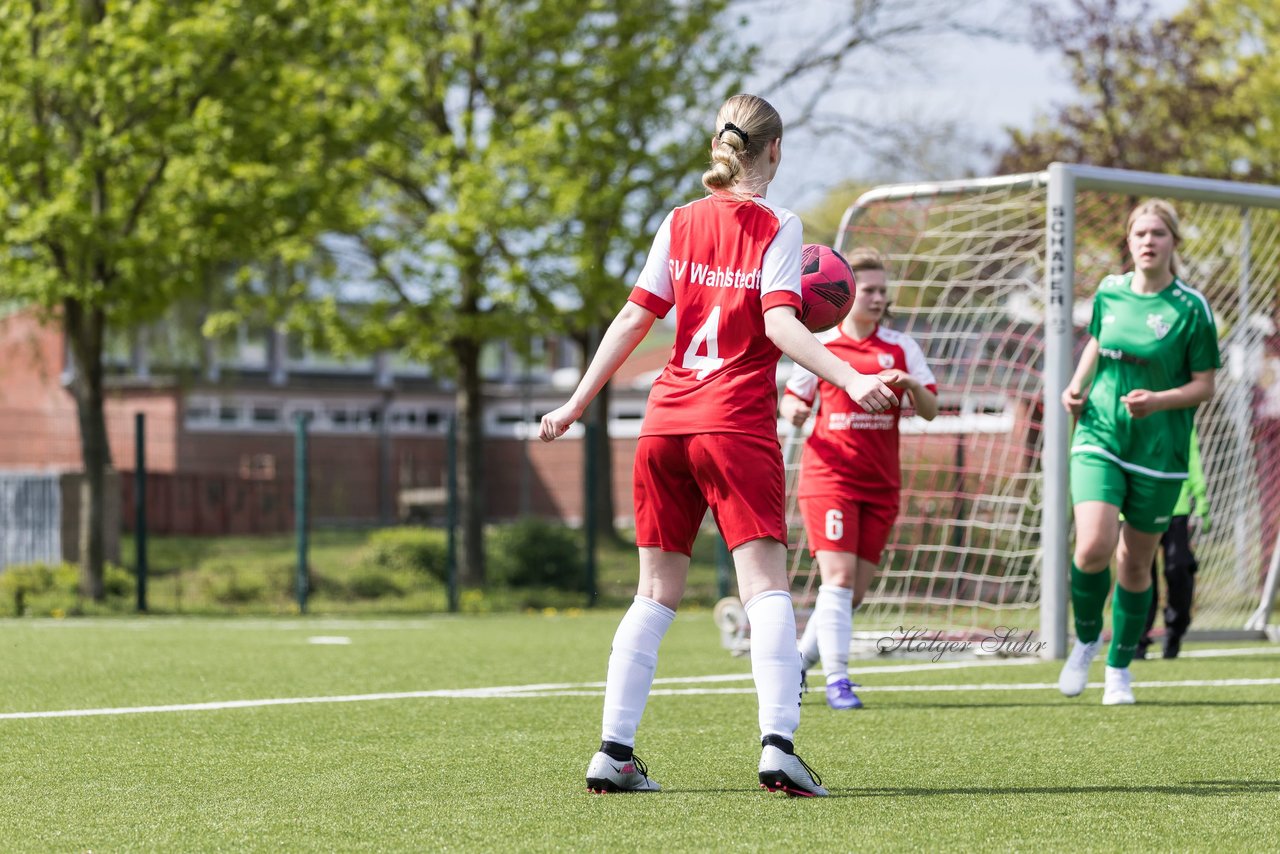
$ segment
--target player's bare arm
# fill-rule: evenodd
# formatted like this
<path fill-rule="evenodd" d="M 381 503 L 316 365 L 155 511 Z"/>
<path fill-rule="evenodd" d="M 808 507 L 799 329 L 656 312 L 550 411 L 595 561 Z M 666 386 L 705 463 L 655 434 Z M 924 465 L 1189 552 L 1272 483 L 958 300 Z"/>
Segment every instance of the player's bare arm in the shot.
<path fill-rule="evenodd" d="M 931 391 L 909 373 L 900 369 L 894 368 L 880 372 L 877 376 L 891 388 L 896 391 L 903 391 L 910 395 L 915 412 L 926 421 L 934 420 L 938 412 L 937 395 Z"/>
<path fill-rule="evenodd" d="M 1073 377 L 1062 394 L 1062 403 L 1067 412 L 1074 417 L 1079 417 L 1096 373 L 1099 345 L 1095 338 L 1090 338 L 1083 351 Z"/>
<path fill-rule="evenodd" d="M 1198 372 L 1193 372 L 1191 381 L 1180 387 L 1159 392 L 1155 392 L 1144 389 L 1136 389 L 1119 398 L 1133 418 L 1142 418 L 1159 411 L 1194 407 L 1208 400 L 1213 396 L 1215 388 L 1215 370 L 1209 370 Z"/>
<path fill-rule="evenodd" d="M 897 399 L 891 389 L 876 376 L 860 374 L 847 363 L 830 352 L 798 319 L 794 307 L 779 304 L 764 313 L 766 334 L 773 343 L 794 361 L 833 385 L 840 387 L 865 411 L 873 413 L 882 412 L 897 404 Z"/>
<path fill-rule="evenodd" d="M 542 417 L 539 435 L 542 441 L 549 442 L 564 434 L 581 415 L 600 390 L 648 333 L 656 317 L 655 313 L 628 301 L 609 326 L 590 364 L 568 402 Z"/>
<path fill-rule="evenodd" d="M 779 404 L 780 416 L 794 426 L 798 427 L 802 426 L 812 413 L 812 406 L 808 404 L 793 394 L 784 394 Z"/>

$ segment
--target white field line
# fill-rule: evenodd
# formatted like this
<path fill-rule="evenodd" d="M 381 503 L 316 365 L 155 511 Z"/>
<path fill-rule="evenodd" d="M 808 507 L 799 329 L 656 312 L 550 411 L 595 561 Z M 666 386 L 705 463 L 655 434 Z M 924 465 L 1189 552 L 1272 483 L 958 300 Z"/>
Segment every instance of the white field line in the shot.
<path fill-rule="evenodd" d="M 1179 657 L 1192 658 L 1227 657 L 1241 655 L 1268 654 L 1276 654 L 1279 650 L 1275 646 L 1267 647 L 1224 648 L 1182 650 Z"/>
<path fill-rule="evenodd" d="M 1057 690 L 1059 686 L 1055 683 L 989 683 L 938 685 L 859 686 L 858 692 L 965 692 L 1033 690 Z M 1280 678 L 1242 679 L 1132 682 L 1134 688 L 1210 687 L 1242 687 L 1280 685 Z M 655 689 L 650 692 L 650 696 L 668 696 L 734 694 L 755 694 L 753 686 L 740 688 L 688 689 Z M 516 692 L 500 695 L 506 697 L 603 697 L 603 691 L 566 690 L 541 692 Z M 1104 688 L 1103 682 L 1089 682 L 1087 688 Z"/>
<path fill-rule="evenodd" d="M 226 710 L 264 707 L 419 699 L 498 699 L 564 697 L 598 697 L 603 695 L 604 682 L 550 683 L 494 687 L 311 697 L 279 698 L 145 706 L 0 713 L 0 720 L 88 717 Z M 953 692 L 1043 690 L 1057 689 L 1056 683 L 976 683 L 943 685 L 862 686 L 861 691 L 894 692 Z M 850 669 L 850 673 L 900 673 L 1042 663 L 1036 659 L 1017 658 L 941 663 L 921 663 Z M 1133 687 L 1146 688 L 1197 687 L 1246 687 L 1280 685 L 1280 678 L 1259 679 L 1188 680 L 1135 682 Z M 738 673 L 655 679 L 655 685 L 708 684 L 751 680 L 751 674 Z M 754 693 L 754 686 L 721 688 L 654 688 L 650 694 L 660 696 L 679 696 Z M 1204 656 L 1230 654 L 1233 650 L 1201 650 Z M 1249 655 L 1256 650 L 1246 649 L 1237 651 Z M 1089 687 L 1102 687 L 1102 683 L 1089 683 Z"/>
<path fill-rule="evenodd" d="M 0 620 L 0 631 L 10 628 L 26 628 L 64 630 L 87 628 L 109 628 L 113 630 L 138 632 L 199 625 L 216 631 L 261 630 L 276 630 L 286 632 L 312 632 L 321 630 L 364 629 L 370 630 L 429 629 L 465 618 L 461 615 L 442 614 L 429 618 L 407 618 L 400 620 L 330 617 L 300 619 L 296 617 L 264 618 L 229 618 L 225 620 L 205 617 L 151 616 L 127 619 L 107 617 L 79 617 L 72 619 L 46 617 L 26 618 L 19 620 Z"/>

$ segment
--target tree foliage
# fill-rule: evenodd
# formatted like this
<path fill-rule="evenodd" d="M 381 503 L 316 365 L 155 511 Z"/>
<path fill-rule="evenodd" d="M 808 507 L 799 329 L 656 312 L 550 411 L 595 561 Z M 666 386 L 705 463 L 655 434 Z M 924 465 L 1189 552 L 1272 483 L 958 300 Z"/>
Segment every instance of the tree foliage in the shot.
<path fill-rule="evenodd" d="M 395 115 L 395 133 L 369 149 L 370 190 L 360 201 L 365 223 L 343 240 L 346 272 L 368 282 L 370 299 L 362 319 L 339 330 L 354 348 L 399 347 L 457 377 L 463 581 L 483 584 L 484 476 L 480 353 L 487 343 L 506 340 L 523 347 L 537 334 L 582 329 L 618 308 L 626 293 L 621 280 L 636 269 L 655 213 L 689 194 L 691 151 L 685 113 L 698 107 L 707 126 L 719 102 L 720 63 L 734 69 L 729 49 L 714 42 L 722 0 L 646 4 L 643 8 L 618 0 L 469 0 L 379 6 L 386 38 L 375 60 L 375 96 Z"/>
<path fill-rule="evenodd" d="M 103 415 L 103 346 L 107 329 L 154 319 L 174 302 L 198 289 L 213 265 L 260 255 L 305 256 L 356 174 L 349 158 L 365 135 L 370 108 L 331 75 L 361 38 L 369 38 L 355 4 L 313 0 L 139 0 L 130 4 L 71 0 L 28 3 L 0 0 L 0 296 L 40 306 L 62 323 L 71 347 L 88 497 L 81 537 L 87 592 L 101 596 L 103 471 L 110 464 Z"/>
<path fill-rule="evenodd" d="M 669 209 L 706 193 L 698 178 L 707 164 L 715 115 L 721 101 L 736 91 L 756 52 L 736 47 L 731 25 L 722 23 L 726 0 L 700 0 L 689 3 L 664 2 L 641 7 L 625 2 L 612 4 L 615 13 L 597 18 L 585 34 L 587 55 L 609 57 L 608 63 L 582 65 L 561 76 L 559 81 L 574 118 L 573 142 L 562 151 L 568 179 L 561 187 L 564 215 L 554 243 L 567 269 L 547 280 L 544 286 L 558 307 L 563 326 L 581 347 L 584 363 L 594 352 L 597 337 L 622 305 L 647 256 L 654 232 Z M 586 417 L 596 428 L 585 452 L 595 455 L 594 525 L 606 535 L 616 536 L 613 523 L 612 455 L 608 433 L 609 386 L 605 387 Z"/>
<path fill-rule="evenodd" d="M 1231 177 L 1239 141 L 1253 122 L 1257 111 L 1245 101 L 1250 63 L 1241 61 L 1236 40 L 1219 29 L 1202 24 L 1200 4 L 1168 19 L 1157 17 L 1146 0 L 1072 0 L 1072 9 L 1062 14 L 1046 3 L 1035 4 L 1031 13 L 1045 23 L 1037 29 L 1037 47 L 1059 51 L 1068 67 L 1079 99 L 1040 119 L 1031 131 L 1012 129 L 997 166 L 999 172 L 1039 171 L 1053 160 L 1151 171 L 1177 171 L 1209 177 Z"/>
<path fill-rule="evenodd" d="M 1193 22 L 1197 38 L 1220 38 L 1229 49 L 1229 54 L 1211 68 L 1212 75 L 1237 83 L 1231 89 L 1231 112 L 1245 118 L 1237 133 L 1226 139 L 1224 155 L 1236 176 L 1248 180 L 1272 184 L 1280 182 L 1280 6 L 1271 0 L 1195 0 L 1183 15 Z"/>

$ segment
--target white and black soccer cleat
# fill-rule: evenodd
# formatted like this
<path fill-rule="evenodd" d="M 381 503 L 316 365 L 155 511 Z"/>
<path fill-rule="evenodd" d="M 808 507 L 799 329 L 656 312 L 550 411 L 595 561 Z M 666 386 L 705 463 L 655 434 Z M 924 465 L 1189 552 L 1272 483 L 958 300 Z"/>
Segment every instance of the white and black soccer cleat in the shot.
<path fill-rule="evenodd" d="M 647 768 L 639 758 L 634 756 L 626 760 L 617 760 L 602 752 L 597 752 L 590 761 L 586 774 L 587 790 L 594 793 L 651 792 L 661 791 L 659 784 L 648 777 Z"/>
<path fill-rule="evenodd" d="M 759 766 L 759 779 L 761 787 L 773 792 L 783 792 L 792 797 L 826 797 L 828 793 L 817 774 L 796 754 L 790 742 L 778 736 L 769 736 L 765 738 Z"/>

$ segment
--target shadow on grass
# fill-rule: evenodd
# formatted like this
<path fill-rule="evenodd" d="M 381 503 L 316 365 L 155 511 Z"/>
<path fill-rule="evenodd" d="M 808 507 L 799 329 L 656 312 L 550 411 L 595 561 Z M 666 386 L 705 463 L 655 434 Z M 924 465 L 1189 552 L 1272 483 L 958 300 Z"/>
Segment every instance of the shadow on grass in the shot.
<path fill-rule="evenodd" d="M 830 798 L 918 797 L 960 795 L 973 796 L 1025 795 L 1126 794 L 1188 795 L 1212 797 L 1243 794 L 1280 793 L 1280 780 L 1193 780 L 1161 785 L 1029 786 L 1024 787 L 1008 786 L 928 787 L 909 786 L 897 787 L 829 787 Z M 728 786 L 721 788 L 663 788 L 663 794 L 719 794 L 764 792 L 758 788 Z M 788 797 L 774 792 L 771 797 Z"/>
<path fill-rule="evenodd" d="M 1188 795 L 1214 797 L 1228 795 L 1275 793 L 1280 792 L 1280 780 L 1193 780 L 1161 785 L 1038 786 L 1018 787 L 1014 786 L 930 787 L 894 787 L 838 788 L 831 791 L 831 797 L 906 797 L 952 795 L 984 795 L 1135 794 Z"/>
<path fill-rule="evenodd" d="M 1059 707 L 1065 709 L 1076 709 L 1085 706 L 1102 708 L 1099 701 L 1086 698 L 1082 702 L 1063 699 L 1053 699 L 1041 701 L 994 702 L 972 703 L 958 701 L 953 703 L 896 703 L 892 704 L 895 711 L 908 711 L 916 709 L 1003 709 Z M 1196 707 L 1220 708 L 1251 707 L 1256 706 L 1263 707 L 1280 706 L 1280 699 L 1272 700 L 1243 700 L 1239 701 L 1219 700 L 1149 700 L 1144 697 L 1135 704 L 1139 707 L 1158 707 L 1173 708 Z M 805 708 L 818 707 L 819 703 L 808 703 Z M 869 709 L 879 708 L 882 704 L 877 703 Z M 825 700 L 820 703 L 825 706 Z"/>

